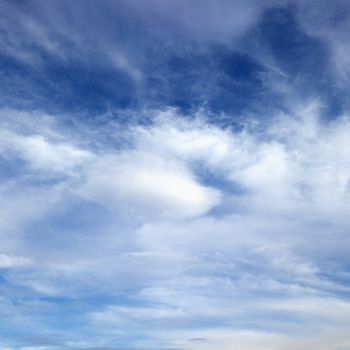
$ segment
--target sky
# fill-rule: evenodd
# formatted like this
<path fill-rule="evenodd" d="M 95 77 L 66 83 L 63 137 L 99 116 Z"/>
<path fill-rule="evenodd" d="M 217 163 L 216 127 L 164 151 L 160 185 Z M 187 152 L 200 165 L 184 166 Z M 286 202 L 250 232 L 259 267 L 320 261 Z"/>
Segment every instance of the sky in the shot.
<path fill-rule="evenodd" d="M 0 350 L 345 350 L 350 348 L 350 23 L 350 3 L 345 0 L 74 0 L 0 0 Z"/>

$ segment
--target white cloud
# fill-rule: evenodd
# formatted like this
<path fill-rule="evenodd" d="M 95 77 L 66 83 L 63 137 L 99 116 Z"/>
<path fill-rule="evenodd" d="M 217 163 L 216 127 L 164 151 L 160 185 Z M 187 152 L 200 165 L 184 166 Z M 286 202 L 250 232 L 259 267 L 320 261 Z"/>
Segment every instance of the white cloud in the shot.
<path fill-rule="evenodd" d="M 79 188 L 78 193 L 89 200 L 97 200 L 105 204 L 120 206 L 122 210 L 144 214 L 148 213 L 162 217 L 190 217 L 204 214 L 218 203 L 220 196 L 219 191 L 199 184 L 191 172 L 181 164 L 173 160 L 166 160 L 155 155 L 138 151 L 130 151 L 121 154 L 103 157 L 92 166 L 87 175 L 85 183 Z"/>
<path fill-rule="evenodd" d="M 0 317 L 31 334 L 51 334 L 68 340 L 63 347 L 68 345 L 108 347 L 112 342 L 129 343 L 132 329 L 134 348 L 180 348 L 197 350 L 228 349 L 243 350 L 346 349 L 350 347 L 348 333 L 350 325 L 348 295 L 350 180 L 350 118 L 346 115 L 333 121 L 321 120 L 318 103 L 308 103 L 305 107 L 295 106 L 287 113 L 241 125 L 242 130 L 223 128 L 215 118 L 203 111 L 194 116 L 183 116 L 176 110 L 158 111 L 152 121 L 114 129 L 112 120 L 105 126 L 86 126 L 83 122 L 64 127 L 64 116 L 50 116 L 13 110 L 1 110 L 0 145 L 0 247 L 0 268 L 4 274 L 1 286 Z M 61 2 L 53 0 L 50 4 L 34 2 L 31 16 L 23 7 L 4 2 L 0 4 L 4 19 L 0 24 L 1 51 L 12 59 L 35 66 L 36 72 L 47 67 L 42 56 L 49 55 L 64 64 L 81 64 L 84 68 L 113 69 L 124 72 L 137 82 L 137 94 L 143 95 L 143 68 L 148 67 L 149 50 L 145 51 L 144 41 L 154 40 L 164 51 L 192 56 L 194 48 L 200 47 L 210 60 L 212 52 L 208 47 L 214 42 L 227 43 L 236 50 L 250 44 L 234 41 L 255 26 L 266 6 L 286 2 L 226 1 L 214 5 L 208 1 L 123 1 L 116 5 L 107 0 L 81 16 L 81 2 Z M 335 16 L 330 1 L 316 7 L 297 0 L 298 7 L 311 10 L 298 19 L 306 32 L 327 42 L 337 86 L 347 84 L 349 76 L 348 18 Z M 153 30 L 138 37 L 136 27 L 131 46 L 115 28 L 112 12 Z M 64 318 L 59 300 L 73 300 L 79 329 L 55 332 Z M 293 89 L 277 79 L 276 89 L 293 105 L 289 95 Z M 21 346 L 23 350 L 60 348 L 56 346 Z M 271 58 L 259 56 L 258 60 L 269 62 Z M 46 305 L 38 301 L 42 296 L 46 297 Z"/>
<path fill-rule="evenodd" d="M 31 263 L 30 259 L 29 259 L 25 257 L 8 255 L 6 254 L 0 254 L 0 268 L 8 268 L 19 267 L 27 265 Z"/>
<path fill-rule="evenodd" d="M 48 139 L 43 135 L 20 135 L 9 132 L 4 132 L 0 134 L 1 140 L 1 147 L 0 151 L 8 158 L 11 154 L 26 161 L 33 168 L 54 173 L 57 172 L 70 172 L 80 165 L 86 163 L 92 156 L 90 152 L 78 148 L 68 143 L 60 142 L 56 143 Z"/>
<path fill-rule="evenodd" d="M 198 169 L 197 163 L 204 165 L 204 172 L 208 171 L 223 179 L 229 180 L 244 192 L 240 197 L 241 205 L 245 203 L 242 199 L 246 198 L 252 207 L 257 207 L 259 211 L 271 210 L 299 212 L 307 210 L 314 211 L 321 211 L 325 214 L 344 213 L 349 203 L 348 189 L 350 156 L 347 145 L 347 138 L 350 122 L 347 116 L 324 125 L 319 118 L 319 105 L 313 102 L 305 107 L 296 109 L 293 114 L 276 117 L 266 126 L 258 128 L 253 124 L 238 132 L 211 125 L 203 118 L 190 121 L 179 117 L 174 111 L 162 112 L 155 121 L 154 126 L 137 127 L 132 131 L 138 147 L 160 157 L 169 157 L 186 163 L 193 169 Z"/>
<path fill-rule="evenodd" d="M 231 340 L 244 349 L 245 331 L 238 336 L 237 329 L 230 338 L 212 333 L 214 328 L 229 327 L 233 322 L 243 329 L 258 327 L 262 330 L 258 337 L 277 349 L 304 345 L 303 340 L 294 342 L 288 334 L 295 332 L 322 334 L 325 326 L 331 332 L 341 324 L 348 324 L 348 304 L 337 294 L 348 292 L 348 287 L 341 282 L 345 277 L 350 241 L 347 237 L 350 224 L 346 214 L 349 206 L 347 188 L 350 154 L 347 145 L 350 122 L 348 116 L 327 124 L 319 121 L 317 105 L 313 104 L 307 108 L 299 109 L 292 115 L 281 115 L 266 127 L 247 125 L 242 132 L 211 125 L 203 116 L 188 120 L 174 111 L 161 112 L 150 124 L 131 126 L 127 129 L 128 142 L 119 139 L 120 131 L 108 125 L 108 142 L 105 138 L 106 129 L 95 135 L 95 143 L 89 143 L 80 128 L 66 134 L 61 126 L 42 120 L 36 133 L 14 119 L 4 119 L 1 153 L 4 164 L 15 158 L 16 164 L 13 179 L 2 182 L 1 193 L 2 230 L 1 243 L 6 254 L 0 255 L 0 266 L 8 268 L 6 280 L 9 285 L 27 287 L 34 295 L 88 297 L 96 295 L 116 296 L 127 292 L 132 305 L 119 305 L 112 302 L 86 310 L 86 318 L 96 334 L 125 336 L 128 327 L 154 344 L 168 338 L 177 347 L 229 348 Z M 179 326 L 170 335 L 168 327 L 182 323 L 190 326 L 204 319 L 213 321 L 213 328 L 195 330 L 192 336 L 183 331 L 187 338 L 207 338 L 209 341 L 181 341 Z M 75 217 L 91 217 L 92 221 L 82 227 L 75 224 Z M 312 338 L 305 338 L 305 344 L 319 344 Z M 276 322 L 276 315 L 288 319 L 284 322 Z M 260 345 L 258 340 L 250 344 L 252 350 Z M 208 185 L 207 181 L 212 175 L 217 180 Z M 52 174 L 55 181 L 45 182 Z"/>
<path fill-rule="evenodd" d="M 235 140 L 233 134 L 226 130 L 207 124 L 203 116 L 199 113 L 195 120 L 189 120 L 178 115 L 177 111 L 169 109 L 161 112 L 156 115 L 153 126 L 147 127 L 136 126 L 132 131 L 133 136 L 138 147 L 166 157 L 172 156 L 187 161 L 199 160 L 204 161 L 210 165 L 214 166 L 226 160 L 233 148 Z"/>

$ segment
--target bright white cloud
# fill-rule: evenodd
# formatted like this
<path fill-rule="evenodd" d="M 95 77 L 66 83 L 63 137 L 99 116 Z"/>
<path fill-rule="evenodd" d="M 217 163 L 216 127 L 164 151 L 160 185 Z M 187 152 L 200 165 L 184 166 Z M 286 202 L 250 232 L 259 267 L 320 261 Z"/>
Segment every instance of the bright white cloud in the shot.
<path fill-rule="evenodd" d="M 47 139 L 42 135 L 20 135 L 8 132 L 4 132 L 0 135 L 1 139 L 1 151 L 8 158 L 10 155 L 17 156 L 27 162 L 33 168 L 54 173 L 57 172 L 68 172 L 81 165 L 87 161 L 92 155 L 87 151 L 79 149 L 78 148 L 66 143 L 56 143 Z"/>
<path fill-rule="evenodd" d="M 144 214 L 148 213 L 161 217 L 190 217 L 205 214 L 219 202 L 220 195 L 219 191 L 199 184 L 191 172 L 182 165 L 174 160 L 161 158 L 152 154 L 136 151 L 130 151 L 119 155 L 103 157 L 91 167 L 83 184 L 77 192 L 89 200 L 97 200 L 103 204 L 117 206 L 122 210 Z"/>
<path fill-rule="evenodd" d="M 348 173 L 350 154 L 347 145 L 350 122 L 347 116 L 327 124 L 318 119 L 318 105 L 312 104 L 307 108 L 299 109 L 292 115 L 279 115 L 269 127 L 248 125 L 241 131 L 214 126 L 202 116 L 190 120 L 171 111 L 159 113 L 150 124 L 128 127 L 128 142 L 120 141 L 118 128 L 108 127 L 109 139 L 116 139 L 117 147 L 96 135 L 96 144 L 84 142 L 85 133 L 74 130 L 65 136 L 64 128 L 43 118 L 40 129 L 35 134 L 15 118 L 13 123 L 6 118 L 3 123 L 1 150 L 3 164 L 9 167 L 13 156 L 17 161 L 12 180 L 3 181 L 1 192 L 6 200 L 1 203 L 2 221 L 1 243 L 6 253 L 0 256 L 0 267 L 8 269 L 7 280 L 9 284 L 28 288 L 37 295 L 55 296 L 104 294 L 108 296 L 119 295 L 128 290 L 131 306 L 109 303 L 87 310 L 85 318 L 97 335 L 103 327 L 103 334 L 125 336 L 131 326 L 141 338 L 148 337 L 150 344 L 161 343 L 164 338 L 172 339 L 172 345 L 208 349 L 229 347 L 232 341 L 245 350 L 244 338 L 248 333 L 235 330 L 227 340 L 221 333 L 215 335 L 212 328 L 193 330 L 193 337 L 183 331 L 187 338 L 204 338 L 208 341 L 182 341 L 178 331 L 169 334 L 169 325 L 184 322 L 188 327 L 204 319 L 213 320 L 213 327 L 231 327 L 234 319 L 238 327 L 262 329 L 257 338 L 278 349 L 304 345 L 303 340 L 294 343 L 288 333 L 302 330 L 319 334 L 326 326 L 330 333 L 340 325 L 349 324 L 347 302 L 337 296 L 349 290 L 341 281 L 346 277 L 347 252 L 350 246 L 348 215 Z M 55 216 L 57 210 L 64 213 L 64 219 L 74 223 L 75 216 L 88 216 L 96 210 L 102 210 L 103 215 L 82 229 L 61 228 Z M 288 324 L 275 324 L 275 314 L 288 318 Z M 59 250 L 44 242 L 49 238 L 64 248 Z M 261 342 L 257 340 L 248 345 L 254 350 Z M 208 185 L 208 173 L 218 180 Z M 309 337 L 304 344 L 319 344 Z M 43 222 L 49 231 L 39 230 Z M 303 320 L 299 326 L 293 319 Z M 255 324 L 248 326 L 253 316 Z M 52 182 L 41 183 L 50 177 Z M 328 261 L 337 261 L 336 267 Z"/>
<path fill-rule="evenodd" d="M 243 131 L 237 132 L 222 129 L 199 120 L 189 121 L 183 118 L 179 119 L 173 111 L 160 114 L 154 125 L 150 127 L 137 127 L 134 132 L 138 147 L 163 157 L 172 157 L 187 163 L 195 169 L 198 162 L 220 177 L 231 181 L 242 189 L 251 200 L 251 204 L 276 210 L 280 209 L 294 211 L 305 210 L 305 206 L 312 210 L 322 210 L 326 212 L 345 212 L 349 202 L 347 186 L 349 179 L 350 156 L 347 145 L 348 131 L 350 124 L 348 116 L 324 126 L 319 119 L 319 106 L 312 102 L 309 106 L 296 110 L 293 115 L 281 115 L 266 127 L 259 130 L 255 127 L 249 125 Z M 269 197 L 269 204 L 265 203 Z"/>

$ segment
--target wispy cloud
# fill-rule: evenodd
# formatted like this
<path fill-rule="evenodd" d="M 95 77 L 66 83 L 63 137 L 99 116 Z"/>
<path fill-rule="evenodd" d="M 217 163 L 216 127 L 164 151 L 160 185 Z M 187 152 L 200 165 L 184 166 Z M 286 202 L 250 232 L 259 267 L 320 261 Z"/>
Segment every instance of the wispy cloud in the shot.
<path fill-rule="evenodd" d="M 10 151 L 21 161 L 12 166 L 12 182 L 4 184 L 2 190 L 6 200 L 2 205 L 4 233 L 11 228 L 11 240 L 3 239 L 2 268 L 23 267 L 6 272 L 5 290 L 17 287 L 30 289 L 33 295 L 69 299 L 77 297 L 102 298 L 100 302 L 84 306 L 82 315 L 96 334 L 110 334 L 126 341 L 130 326 L 134 329 L 136 347 L 143 338 L 161 344 L 161 339 L 173 326 L 198 329 L 212 325 L 259 330 L 264 338 L 270 332 L 293 332 L 300 328 L 321 331 L 326 323 L 331 330 L 348 323 L 346 302 L 341 295 L 348 293 L 346 271 L 348 242 L 346 235 L 349 225 L 346 213 L 348 198 L 348 163 L 350 159 L 346 146 L 346 135 L 350 124 L 346 116 L 327 125 L 319 119 L 318 105 L 312 104 L 290 115 L 277 115 L 269 125 L 246 124 L 242 131 L 213 125 L 203 112 L 195 118 L 189 120 L 174 110 L 158 113 L 151 123 L 142 126 L 132 124 L 121 133 L 118 127 L 107 126 L 116 146 L 110 143 L 92 145 L 80 129 L 71 130 L 69 137 L 63 134 L 64 126 L 47 123 L 49 116 L 42 116 L 41 130 L 34 136 L 25 128 L 6 119 L 2 132 L 8 141 L 1 151 L 5 157 Z M 117 303 L 114 296 L 131 289 L 127 303 Z M 174 340 L 174 346 L 191 348 L 193 341 L 185 345 L 179 340 Z M 94 213 L 94 225 L 85 225 L 87 215 Z M 55 313 L 62 307 L 60 302 L 49 302 Z M 33 140 L 40 140 L 39 152 L 33 145 Z M 13 156 L 2 162 L 9 168 Z M 117 140 L 129 134 L 127 143 Z M 33 209 L 33 205 L 40 197 L 40 204 Z M 208 336 L 203 329 L 199 338 Z M 315 246 L 315 237 L 323 237 Z M 215 339 L 202 344 L 216 344 Z"/>
<path fill-rule="evenodd" d="M 0 316 L 7 321 L 0 325 L 0 343 L 3 348 L 26 350 L 93 349 L 238 349 L 342 349 L 348 347 L 349 311 L 349 257 L 350 153 L 348 143 L 350 128 L 346 62 L 348 22 L 345 3 L 326 1 L 312 6 L 303 1 L 216 1 L 117 1 L 50 1 L 46 2 L 2 1 L 0 28 L 1 102 L 0 119 Z"/>

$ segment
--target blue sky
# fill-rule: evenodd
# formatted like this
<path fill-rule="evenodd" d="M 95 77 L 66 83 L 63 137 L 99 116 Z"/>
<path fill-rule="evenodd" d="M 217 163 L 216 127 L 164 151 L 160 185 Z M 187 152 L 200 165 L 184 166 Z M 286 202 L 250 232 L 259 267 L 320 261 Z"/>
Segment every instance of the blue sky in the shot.
<path fill-rule="evenodd" d="M 50 0 L 44 1 L 0 0 L 0 350 L 295 350 L 337 350 L 350 348 L 350 219 L 350 116 L 349 112 L 350 58 L 348 1 L 168 0 Z"/>

